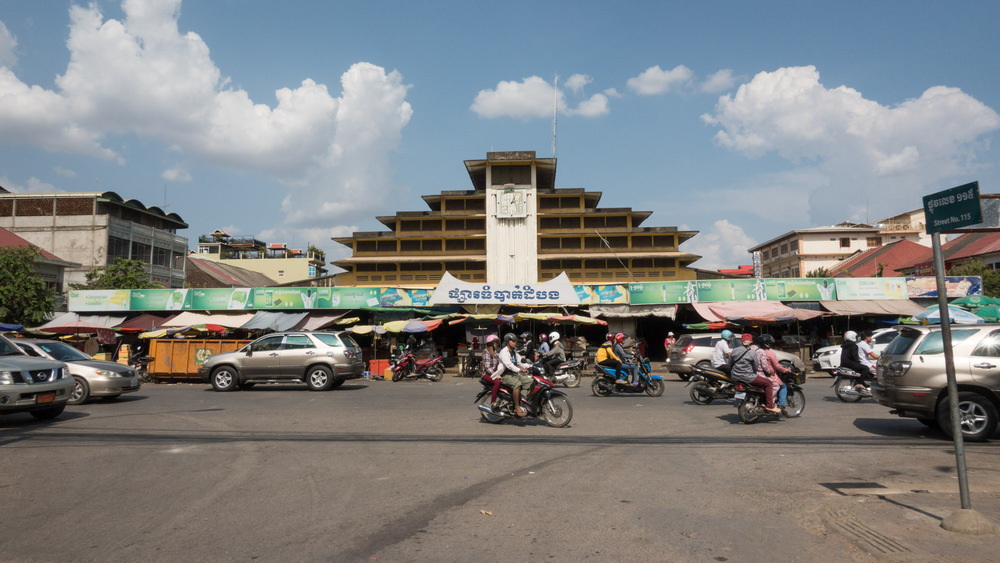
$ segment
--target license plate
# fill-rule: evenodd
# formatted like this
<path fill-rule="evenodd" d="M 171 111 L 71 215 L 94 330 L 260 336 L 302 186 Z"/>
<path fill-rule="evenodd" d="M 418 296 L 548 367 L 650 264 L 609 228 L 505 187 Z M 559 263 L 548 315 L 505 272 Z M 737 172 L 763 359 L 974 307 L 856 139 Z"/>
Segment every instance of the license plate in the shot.
<path fill-rule="evenodd" d="M 54 402 L 56 397 L 56 392 L 51 392 L 49 393 L 43 393 L 36 395 L 36 404 L 41 404 Z"/>
<path fill-rule="evenodd" d="M 743 400 L 747 397 L 745 392 L 737 392 L 734 394 L 734 398 L 738 400 Z"/>
<path fill-rule="evenodd" d="M 134 377 L 131 379 L 130 386 L 133 387 L 137 387 L 139 384 L 139 379 L 138 377 Z"/>

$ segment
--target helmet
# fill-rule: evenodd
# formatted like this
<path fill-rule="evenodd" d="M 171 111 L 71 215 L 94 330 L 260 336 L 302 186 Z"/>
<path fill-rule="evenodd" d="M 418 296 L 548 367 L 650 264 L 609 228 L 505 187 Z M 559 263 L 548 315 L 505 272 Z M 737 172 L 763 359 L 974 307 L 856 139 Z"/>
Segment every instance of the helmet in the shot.
<path fill-rule="evenodd" d="M 548 337 L 550 341 L 555 342 L 555 341 L 560 339 L 560 334 L 554 331 L 550 333 Z"/>
<path fill-rule="evenodd" d="M 672 331 L 668 331 L 667 336 L 672 337 L 674 336 L 674 333 Z"/>
<path fill-rule="evenodd" d="M 772 347 L 775 341 L 773 336 L 769 334 L 761 334 L 757 339 L 757 343 L 761 348 L 768 349 Z"/>
<path fill-rule="evenodd" d="M 857 342 L 857 333 L 854 331 L 848 331 L 844 333 L 844 340 L 847 342 Z"/>
<path fill-rule="evenodd" d="M 512 341 L 516 343 L 518 341 L 518 337 L 513 333 L 511 332 L 507 332 L 503 337 L 503 341 L 505 345 L 510 341 Z"/>
<path fill-rule="evenodd" d="M 606 336 L 606 340 L 610 342 L 615 340 L 615 334 L 613 333 L 608 333 Z"/>
<path fill-rule="evenodd" d="M 753 336 L 749 333 L 743 333 L 741 337 L 741 342 L 752 342 L 753 340 Z"/>
<path fill-rule="evenodd" d="M 543 342 L 544 342 L 547 340 L 547 336 L 545 334 L 541 334 L 539 337 L 539 340 Z"/>
<path fill-rule="evenodd" d="M 721 334 L 722 339 L 728 341 L 732 339 L 734 335 L 733 334 L 730 330 L 723 330 Z"/>
<path fill-rule="evenodd" d="M 619 343 L 623 343 L 625 339 L 625 335 L 621 333 L 618 333 L 615 337 L 615 341 Z"/>
<path fill-rule="evenodd" d="M 486 337 L 485 343 L 487 346 L 494 342 L 498 342 L 499 341 L 499 337 L 495 334 L 491 334 Z"/>

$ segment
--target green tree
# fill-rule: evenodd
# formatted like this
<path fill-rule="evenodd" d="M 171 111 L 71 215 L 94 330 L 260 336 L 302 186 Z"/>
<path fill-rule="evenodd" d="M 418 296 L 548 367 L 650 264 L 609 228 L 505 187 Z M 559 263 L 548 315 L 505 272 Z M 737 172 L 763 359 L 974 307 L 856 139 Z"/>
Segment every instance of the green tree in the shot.
<path fill-rule="evenodd" d="M 982 278 L 982 291 L 985 296 L 1000 298 L 1000 272 L 992 269 L 984 264 L 981 260 L 977 259 L 966 264 L 958 268 L 953 268 L 946 273 L 950 276 L 978 276 Z"/>
<path fill-rule="evenodd" d="M 806 278 L 826 278 L 830 277 L 830 270 L 825 267 L 820 267 L 816 269 L 806 273 Z"/>
<path fill-rule="evenodd" d="M 70 284 L 72 289 L 83 290 L 112 289 L 156 289 L 163 288 L 162 284 L 149 281 L 145 269 L 145 265 L 142 261 L 115 258 L 113 264 L 97 268 L 86 274 L 86 284 Z"/>
<path fill-rule="evenodd" d="M 56 301 L 55 293 L 47 287 L 45 281 L 33 270 L 41 253 L 36 247 L 26 246 L 0 247 L 0 322 L 30 326 L 36 326 L 42 323 L 47 315 L 54 309 Z"/>

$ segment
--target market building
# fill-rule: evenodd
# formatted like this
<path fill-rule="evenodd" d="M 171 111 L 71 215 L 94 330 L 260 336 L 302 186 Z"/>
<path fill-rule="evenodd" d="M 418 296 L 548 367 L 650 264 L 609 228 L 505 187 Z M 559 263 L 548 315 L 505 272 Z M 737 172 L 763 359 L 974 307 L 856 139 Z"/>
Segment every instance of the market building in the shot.
<path fill-rule="evenodd" d="M 335 286 L 396 285 L 406 287 L 435 287 L 446 272 L 463 281 L 489 283 L 535 283 L 551 280 L 564 272 L 574 284 L 615 284 L 659 280 L 683 281 L 697 278 L 689 265 L 700 257 L 680 250 L 678 246 L 698 233 L 670 227 L 646 227 L 641 224 L 652 214 L 629 207 L 598 207 L 603 193 L 580 188 L 555 188 L 556 158 L 537 158 L 534 151 L 488 152 L 485 159 L 464 161 L 473 189 L 442 192 L 422 197 L 430 209 L 426 211 L 398 211 L 394 215 L 377 217 L 389 231 L 361 232 L 334 240 L 352 249 L 351 256 L 332 263 L 346 271 L 335 275 Z"/>

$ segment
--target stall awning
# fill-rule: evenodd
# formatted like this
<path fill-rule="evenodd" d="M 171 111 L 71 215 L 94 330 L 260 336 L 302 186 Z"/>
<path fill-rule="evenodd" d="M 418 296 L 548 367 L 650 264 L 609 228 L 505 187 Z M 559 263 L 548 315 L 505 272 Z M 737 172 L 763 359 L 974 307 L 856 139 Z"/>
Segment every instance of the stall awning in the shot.
<path fill-rule="evenodd" d="M 181 327 L 204 324 L 216 324 L 228 328 L 240 328 L 254 317 L 254 313 L 225 313 L 207 314 L 190 311 L 184 311 L 160 326 L 163 328 L 174 327 Z"/>
<path fill-rule="evenodd" d="M 594 317 L 615 318 L 641 317 L 652 316 L 672 319 L 676 319 L 677 305 L 618 305 L 606 304 L 604 305 L 591 305 L 589 308 L 589 314 Z"/>
<path fill-rule="evenodd" d="M 733 301 L 728 302 L 694 303 L 692 305 L 698 314 L 710 322 L 740 322 L 744 321 L 753 322 L 791 322 L 797 320 L 805 320 L 823 315 L 825 313 L 803 309 L 797 309 L 791 308 L 779 302 L 765 301 L 749 301 L 745 302 Z"/>
<path fill-rule="evenodd" d="M 274 311 L 259 311 L 246 323 L 239 328 L 250 330 L 265 330 L 282 331 L 289 330 L 295 327 L 310 314 L 306 312 L 300 313 L 289 313 Z"/>
<path fill-rule="evenodd" d="M 924 308 L 908 299 L 890 299 L 886 300 L 853 300 L 831 301 L 820 301 L 821 305 L 828 310 L 839 315 L 889 315 L 912 316 L 924 311 Z"/>
<path fill-rule="evenodd" d="M 62 325 L 73 322 L 84 322 L 99 325 L 110 328 L 118 326 L 125 321 L 127 317 L 125 314 L 120 315 L 83 315 L 73 312 L 67 312 L 37 328 L 36 330 L 45 330 L 45 326 L 53 326 Z"/>

